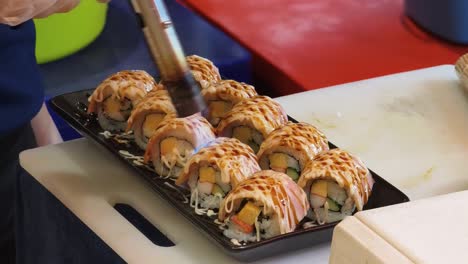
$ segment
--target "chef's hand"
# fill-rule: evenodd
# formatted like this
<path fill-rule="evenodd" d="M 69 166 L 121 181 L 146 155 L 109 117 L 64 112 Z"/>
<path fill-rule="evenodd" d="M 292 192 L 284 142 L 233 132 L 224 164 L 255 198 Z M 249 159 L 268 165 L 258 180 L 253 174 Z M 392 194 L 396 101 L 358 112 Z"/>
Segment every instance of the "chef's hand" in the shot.
<path fill-rule="evenodd" d="M 42 18 L 46 17 L 55 13 L 62 13 L 67 12 L 71 10 L 79 4 L 80 0 L 0 0 L 0 23 L 5 24 L 12 26 L 18 25 L 30 19 L 35 18 Z M 97 0 L 100 2 L 108 2 L 108 0 Z"/>

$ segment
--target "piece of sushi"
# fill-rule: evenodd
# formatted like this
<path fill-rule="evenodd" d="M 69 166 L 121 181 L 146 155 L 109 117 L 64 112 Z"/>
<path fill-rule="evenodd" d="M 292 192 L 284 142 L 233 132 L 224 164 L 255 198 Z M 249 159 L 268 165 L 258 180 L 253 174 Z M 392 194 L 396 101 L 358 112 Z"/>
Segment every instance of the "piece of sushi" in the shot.
<path fill-rule="evenodd" d="M 208 107 L 206 113 L 204 113 L 205 116 L 211 124 L 215 127 L 217 126 L 221 118 L 223 118 L 232 108 L 236 104 L 243 100 L 256 96 L 257 94 L 254 87 L 245 83 L 232 80 L 222 80 L 206 88 L 201 91 L 202 96 L 203 96 Z"/>
<path fill-rule="evenodd" d="M 147 147 L 144 157 L 144 162 L 152 161 L 155 170 L 160 176 L 165 177 L 177 178 L 179 174 L 189 158 L 203 146 L 215 139 L 214 131 L 210 123 L 203 117 L 199 114 L 195 114 L 191 116 L 183 118 L 173 118 L 162 121 L 156 129 L 155 132 L 149 141 Z"/>
<path fill-rule="evenodd" d="M 266 239 L 279 235 L 294 231 L 299 222 L 306 216 L 309 206 L 306 194 L 290 177 L 283 173 L 270 170 L 264 170 L 256 173 L 236 186 L 226 197 L 222 202 L 218 216 L 219 220 L 227 224 L 227 229 L 223 231 L 225 236 L 240 241 L 258 241 L 263 238 Z"/>
<path fill-rule="evenodd" d="M 101 128 L 108 131 L 124 131 L 127 126 L 127 120 L 136 106 L 146 95 L 150 91 L 154 89 L 162 89 L 149 74 L 144 71 L 136 70 L 125 70 L 112 75 L 106 79 L 97 87 L 89 98 L 88 113 L 96 113 Z"/>
<path fill-rule="evenodd" d="M 186 60 L 195 80 L 199 83 L 201 89 L 204 89 L 208 87 L 212 84 L 219 82 L 221 78 L 218 68 L 209 60 L 205 58 L 195 55 L 186 56 Z"/>
<path fill-rule="evenodd" d="M 220 137 L 210 143 L 190 158 L 176 182 L 177 185 L 183 185 L 187 184 L 191 191 L 191 205 L 195 208 L 195 212 L 210 209 L 218 209 L 221 201 L 231 189 L 236 187 L 242 181 L 246 179 L 254 173 L 260 170 L 256 157 L 251 148 L 238 140 L 233 138 L 226 138 Z"/>
<path fill-rule="evenodd" d="M 261 168 L 265 170 L 270 169 L 288 174 L 294 181 L 297 181 L 303 170 L 307 162 L 320 152 L 328 150 L 328 141 L 324 134 L 315 127 L 306 123 L 295 123 L 289 122 L 288 124 L 272 132 L 263 142 L 257 155 Z"/>
<path fill-rule="evenodd" d="M 351 215 L 356 210 L 361 211 L 370 197 L 374 181 L 369 171 L 360 159 L 346 151 L 339 149 L 334 149 L 317 154 L 311 161 L 307 163 L 301 176 L 299 179 L 298 184 L 307 194 L 310 201 L 311 211 L 309 216 L 319 224 L 335 222 L 341 220 L 346 216 Z"/>
<path fill-rule="evenodd" d="M 159 124 L 164 120 L 170 118 L 177 118 L 176 111 L 166 90 L 153 90 L 147 94 L 147 96 L 143 98 L 132 113 L 128 120 L 127 131 L 133 130 L 136 144 L 142 149 L 145 150 L 149 139 L 151 138 Z"/>
<path fill-rule="evenodd" d="M 218 136 L 229 137 L 233 137 L 248 145 L 257 153 L 261 144 L 268 135 L 274 130 L 284 126 L 288 121 L 287 116 L 281 105 L 269 97 L 267 96 L 257 96 L 243 100 L 234 106 L 231 111 L 227 113 L 223 119 L 219 123 L 217 129 Z"/>

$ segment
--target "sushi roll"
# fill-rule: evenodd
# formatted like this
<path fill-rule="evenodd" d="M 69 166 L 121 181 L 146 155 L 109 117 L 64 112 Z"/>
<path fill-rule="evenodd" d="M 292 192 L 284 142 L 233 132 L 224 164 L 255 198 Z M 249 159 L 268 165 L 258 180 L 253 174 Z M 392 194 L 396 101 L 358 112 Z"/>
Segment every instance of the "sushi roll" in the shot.
<path fill-rule="evenodd" d="M 94 91 L 92 95 L 88 98 L 89 104 L 88 109 L 88 113 L 97 113 L 98 121 L 102 129 L 110 131 L 124 131 L 127 126 L 127 121 L 132 111 L 136 106 L 149 91 L 155 89 L 163 89 L 158 86 L 152 77 L 144 71 L 136 70 L 128 70 L 126 71 L 121 71 L 105 79 Z"/>
<path fill-rule="evenodd" d="M 141 149 L 145 150 L 149 139 L 151 138 L 154 133 L 157 126 L 164 120 L 170 118 L 176 118 L 176 111 L 166 90 L 158 90 L 149 92 L 145 98 L 140 102 L 132 113 L 128 120 L 127 132 L 131 130 L 134 132 L 135 141 Z"/>
<path fill-rule="evenodd" d="M 228 137 L 233 137 L 248 145 L 257 153 L 259 149 L 259 147 L 267 136 L 274 130 L 284 126 L 287 122 L 287 116 L 281 105 L 267 96 L 256 96 L 249 99 L 244 100 L 235 105 L 230 112 L 228 112 L 218 125 L 217 130 L 219 136 Z"/>
<path fill-rule="evenodd" d="M 206 88 L 201 91 L 202 95 L 203 96 L 208 107 L 205 116 L 212 125 L 216 127 L 219 123 L 220 119 L 224 117 L 226 113 L 230 111 L 234 105 L 245 99 L 253 97 L 257 95 L 254 87 L 250 85 L 232 80 L 221 80 L 221 81 Z"/>
<path fill-rule="evenodd" d="M 307 163 L 299 180 L 298 184 L 307 194 L 310 201 L 311 211 L 309 216 L 319 224 L 329 223 L 341 220 L 346 216 L 350 215 L 356 210 L 361 211 L 368 200 L 371 193 L 374 181 L 369 171 L 360 159 L 353 155 L 341 149 L 333 149 L 317 154 L 311 161 Z"/>
<path fill-rule="evenodd" d="M 294 231 L 299 222 L 305 217 L 309 208 L 309 204 L 305 193 L 290 177 L 283 173 L 270 170 L 264 170 L 256 173 L 236 186 L 226 197 L 222 202 L 218 218 L 228 225 L 223 234 L 233 240 L 251 242 L 269 238 Z"/>
<path fill-rule="evenodd" d="M 177 178 L 180 172 L 190 157 L 195 153 L 204 145 L 215 139 L 215 135 L 211 124 L 199 114 L 195 114 L 191 116 L 183 118 L 174 118 L 165 120 L 159 124 L 148 143 L 144 158 L 145 163 L 152 161 L 155 170 L 160 176 L 170 178 Z"/>
<path fill-rule="evenodd" d="M 312 125 L 305 123 L 290 123 L 272 132 L 263 142 L 257 155 L 261 168 L 265 170 L 270 169 L 285 173 L 291 177 L 295 181 L 297 181 L 303 170 L 307 162 L 320 152 L 328 150 L 328 141 L 324 134 Z"/>
<path fill-rule="evenodd" d="M 187 62 L 189 67 L 190 68 L 194 78 L 199 84 L 201 89 L 204 89 L 208 87 L 212 84 L 219 82 L 221 78 L 218 68 L 209 60 L 205 58 L 195 55 L 191 55 L 186 57 Z"/>
<path fill-rule="evenodd" d="M 260 170 L 256 157 L 251 148 L 236 139 L 220 137 L 210 143 L 190 158 L 176 182 L 177 186 L 187 184 L 191 191 L 191 205 L 195 208 L 195 212 L 211 209 L 218 209 L 221 201 L 230 190 L 235 187 L 242 181 L 250 176 L 254 173 Z"/>

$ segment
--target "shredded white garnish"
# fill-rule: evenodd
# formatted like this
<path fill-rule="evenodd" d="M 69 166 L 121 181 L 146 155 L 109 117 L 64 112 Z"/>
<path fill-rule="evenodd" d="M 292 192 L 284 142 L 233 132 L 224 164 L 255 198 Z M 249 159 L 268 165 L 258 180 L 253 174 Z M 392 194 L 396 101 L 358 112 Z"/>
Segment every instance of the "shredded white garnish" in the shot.
<path fill-rule="evenodd" d="M 237 246 L 241 246 L 241 245 L 237 239 L 231 239 L 231 241 L 230 239 L 231 243 Z"/>
<path fill-rule="evenodd" d="M 161 163 L 162 168 L 164 168 L 165 165 L 167 169 L 168 167 L 168 171 L 166 175 L 163 175 L 163 169 L 161 171 L 161 177 L 166 179 L 170 177 L 173 166 L 174 168 L 175 162 L 171 162 L 166 156 L 161 156 L 162 165 Z"/>
<path fill-rule="evenodd" d="M 108 139 L 114 136 L 114 134 L 113 134 L 109 131 L 105 130 L 107 131 L 100 132 L 99 134 L 103 136 L 107 139 Z"/>
<path fill-rule="evenodd" d="M 103 136 L 107 139 L 111 139 L 115 141 L 120 144 L 124 144 L 128 145 L 129 144 L 129 140 L 133 140 L 134 138 L 133 132 L 131 131 L 128 133 L 114 134 L 109 131 L 105 131 L 98 133 Z"/>
<path fill-rule="evenodd" d="M 316 218 L 317 223 L 321 225 L 325 223 L 325 222 L 320 219 L 320 216 L 318 212 L 319 209 L 314 208 L 313 210 Z"/>
<path fill-rule="evenodd" d="M 137 160 L 134 160 L 133 163 L 134 164 L 138 166 L 143 167 L 148 170 L 152 172 L 156 173 L 156 172 L 153 168 L 146 164 Z"/>
<path fill-rule="evenodd" d="M 223 222 L 220 222 L 217 218 L 216 220 L 215 218 L 214 223 L 220 225 L 224 225 L 222 226 L 227 225 Z"/>
<path fill-rule="evenodd" d="M 122 144 L 129 144 L 129 141 L 125 139 L 122 139 L 115 137 L 112 139 L 115 140 L 117 143 Z"/>
<path fill-rule="evenodd" d="M 303 224 L 303 228 L 306 229 L 311 228 L 317 226 L 317 224 L 315 224 L 315 222 L 310 221 L 312 222 L 307 222 Z"/>
<path fill-rule="evenodd" d="M 119 154 L 120 154 L 124 157 L 131 160 L 136 160 L 142 162 L 144 161 L 144 157 L 142 156 L 134 155 L 129 152 L 125 150 L 119 150 Z"/>
<path fill-rule="evenodd" d="M 142 167 L 152 172 L 155 172 L 155 170 L 150 166 L 144 163 L 144 157 L 131 154 L 131 153 L 125 150 L 119 150 L 119 154 L 125 158 L 129 160 L 131 160 L 134 165 Z"/>
<path fill-rule="evenodd" d="M 161 155 L 161 161 L 164 165 L 169 171 L 166 176 L 167 178 L 170 177 L 172 170 L 174 166 L 179 165 L 182 167 L 184 166 L 188 158 L 192 155 L 193 151 L 191 150 L 185 150 L 185 151 L 184 155 L 181 154 L 177 148 L 176 147 L 173 151 L 165 155 Z"/>
<path fill-rule="evenodd" d="M 115 135 L 117 137 L 121 139 L 128 139 L 133 140 L 134 138 L 133 131 L 130 131 L 126 133 L 123 133 Z"/>
<path fill-rule="evenodd" d="M 328 222 L 328 214 L 329 206 L 328 201 L 325 201 L 324 208 L 324 221 L 325 223 Z"/>
<path fill-rule="evenodd" d="M 223 222 L 220 221 L 216 218 L 214 221 L 215 224 L 219 225 L 219 229 L 221 230 L 225 230 L 228 229 L 227 222 L 230 220 L 228 219 L 227 219 Z"/>
<path fill-rule="evenodd" d="M 260 225 L 258 221 L 258 215 L 255 220 L 256 236 L 257 242 L 260 241 Z"/>
<path fill-rule="evenodd" d="M 119 150 L 119 153 L 123 156 L 125 156 L 131 158 L 136 156 L 134 155 L 129 152 L 125 150 Z"/>
<path fill-rule="evenodd" d="M 193 209 L 194 208 L 196 214 L 200 215 L 204 215 L 207 213 L 207 209 L 203 209 L 198 207 L 199 201 L 198 189 L 196 188 L 192 190 L 190 201 L 190 205 Z"/>
<path fill-rule="evenodd" d="M 207 211 L 207 216 L 209 217 L 217 215 L 217 213 L 210 209 Z"/>
<path fill-rule="evenodd" d="M 181 195 L 181 196 L 184 200 L 183 203 L 188 203 L 189 201 L 189 199 L 177 188 L 168 182 L 164 182 L 164 184 L 174 190 Z"/>

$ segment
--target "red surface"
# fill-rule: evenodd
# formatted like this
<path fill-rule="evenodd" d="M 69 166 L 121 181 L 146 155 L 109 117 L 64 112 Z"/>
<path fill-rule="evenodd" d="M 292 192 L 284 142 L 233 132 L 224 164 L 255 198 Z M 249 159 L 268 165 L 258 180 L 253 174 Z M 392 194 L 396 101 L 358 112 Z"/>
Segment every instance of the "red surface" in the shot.
<path fill-rule="evenodd" d="M 468 51 L 468 47 L 455 45 L 436 38 L 418 27 L 403 14 L 403 0 L 265 0 L 243 1 L 201 0 L 182 0 L 183 3 L 229 34 L 250 50 L 256 57 L 256 67 L 263 69 L 263 74 L 275 84 L 282 94 L 317 88 L 410 70 L 443 64 L 453 64 L 457 58 Z"/>

